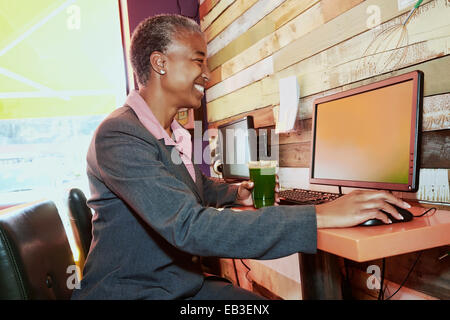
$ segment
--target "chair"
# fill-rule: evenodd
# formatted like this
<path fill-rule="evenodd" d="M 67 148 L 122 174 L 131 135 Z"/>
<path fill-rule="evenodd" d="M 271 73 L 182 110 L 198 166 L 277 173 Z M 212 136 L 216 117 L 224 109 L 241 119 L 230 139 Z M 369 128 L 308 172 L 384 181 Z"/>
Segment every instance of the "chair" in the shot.
<path fill-rule="evenodd" d="M 75 265 L 72 253 L 67 236 L 56 207 L 52 201 L 41 201 L 36 203 L 9 208 L 0 213 L 0 299 L 29 300 L 41 300 L 70 299 L 72 292 L 68 279 L 71 275 L 68 271 L 70 266 Z"/>
<path fill-rule="evenodd" d="M 76 188 L 69 189 L 68 199 L 69 215 L 72 225 L 75 239 L 80 249 L 82 250 L 83 258 L 84 260 L 86 258 L 89 251 L 92 238 L 92 213 L 86 202 L 87 200 L 84 194 L 81 190 Z"/>

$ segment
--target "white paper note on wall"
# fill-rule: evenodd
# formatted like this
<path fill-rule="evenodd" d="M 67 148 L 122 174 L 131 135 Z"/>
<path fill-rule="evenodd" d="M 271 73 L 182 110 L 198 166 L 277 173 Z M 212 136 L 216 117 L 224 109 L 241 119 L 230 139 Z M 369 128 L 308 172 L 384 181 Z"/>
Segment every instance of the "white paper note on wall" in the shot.
<path fill-rule="evenodd" d="M 409 7 L 411 7 L 417 3 L 417 0 L 398 0 L 398 10 L 400 11 Z"/>
<path fill-rule="evenodd" d="M 299 100 L 300 96 L 300 91 L 298 83 L 296 76 L 291 76 L 279 80 L 280 104 L 278 120 L 276 124 L 276 133 L 288 132 L 294 128 L 295 122 L 297 116 Z"/>

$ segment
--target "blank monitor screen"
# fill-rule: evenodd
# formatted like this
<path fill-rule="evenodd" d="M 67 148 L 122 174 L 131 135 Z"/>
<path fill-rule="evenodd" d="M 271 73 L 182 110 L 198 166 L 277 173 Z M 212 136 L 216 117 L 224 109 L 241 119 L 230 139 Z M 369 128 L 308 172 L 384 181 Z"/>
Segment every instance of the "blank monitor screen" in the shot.
<path fill-rule="evenodd" d="M 316 183 L 343 186 L 384 189 L 403 191 L 414 191 L 417 187 L 417 171 L 418 141 L 420 108 L 422 99 L 422 73 L 417 71 L 316 100 L 314 104 L 312 154 L 310 183 Z"/>
<path fill-rule="evenodd" d="M 257 138 L 252 115 L 238 120 L 219 126 L 219 145 L 221 149 L 221 160 L 223 164 L 223 178 L 228 179 L 234 179 L 243 180 L 249 178 L 248 162 L 257 160 Z"/>

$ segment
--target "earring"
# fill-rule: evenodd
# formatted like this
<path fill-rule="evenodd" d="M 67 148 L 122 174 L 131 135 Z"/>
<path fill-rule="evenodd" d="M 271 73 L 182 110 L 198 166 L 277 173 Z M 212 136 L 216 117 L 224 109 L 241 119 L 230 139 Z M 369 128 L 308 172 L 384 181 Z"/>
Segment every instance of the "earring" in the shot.
<path fill-rule="evenodd" d="M 165 70 L 161 70 L 160 73 L 161 74 L 165 74 L 166 73 Z"/>

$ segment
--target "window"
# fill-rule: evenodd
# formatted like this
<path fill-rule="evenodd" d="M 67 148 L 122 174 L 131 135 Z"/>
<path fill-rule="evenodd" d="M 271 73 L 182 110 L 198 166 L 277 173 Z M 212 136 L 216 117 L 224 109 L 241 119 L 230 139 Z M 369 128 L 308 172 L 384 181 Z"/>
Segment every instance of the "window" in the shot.
<path fill-rule="evenodd" d="M 18 0 L 0 0 L 0 79 L 0 202 L 21 202 L 41 197 L 48 197 L 48 190 L 66 190 L 72 186 L 80 188 L 88 195 L 85 158 L 92 135 L 99 123 L 115 108 L 123 104 L 126 96 L 126 78 L 122 43 L 118 0 L 42 0 L 38 1 Z M 27 193 L 33 194 L 28 197 L 23 195 Z"/>

